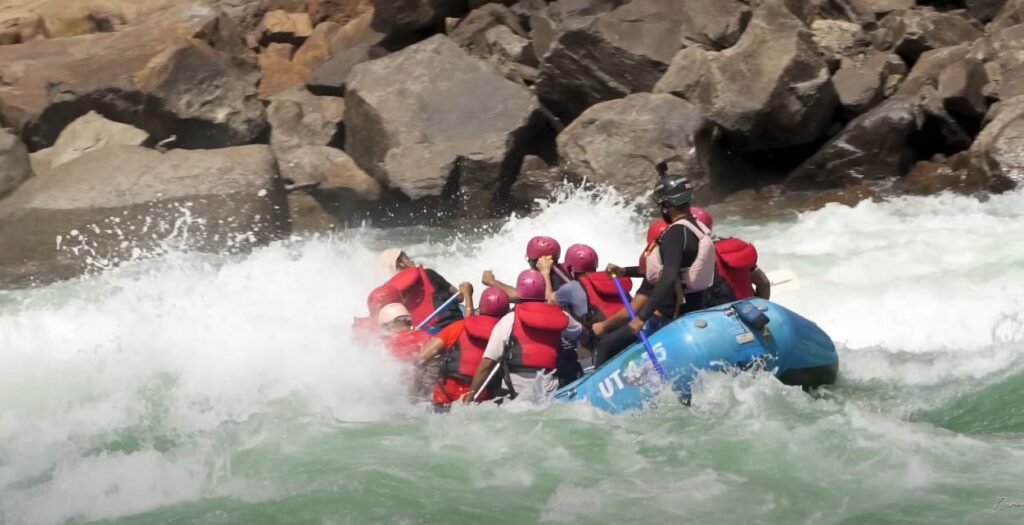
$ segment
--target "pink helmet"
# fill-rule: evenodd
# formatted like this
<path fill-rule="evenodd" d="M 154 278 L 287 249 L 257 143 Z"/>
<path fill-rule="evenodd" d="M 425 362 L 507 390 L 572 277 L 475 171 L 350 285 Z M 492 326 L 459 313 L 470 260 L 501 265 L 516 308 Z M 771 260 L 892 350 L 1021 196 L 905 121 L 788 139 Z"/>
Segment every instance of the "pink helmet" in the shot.
<path fill-rule="evenodd" d="M 519 274 L 516 285 L 516 289 L 519 299 L 529 301 L 543 301 L 546 297 L 546 287 L 543 275 L 538 270 L 525 270 Z"/>
<path fill-rule="evenodd" d="M 539 259 L 545 256 L 551 256 L 555 261 L 559 260 L 561 253 L 561 248 L 558 242 L 553 238 L 545 236 L 535 236 L 527 244 L 526 254 L 528 259 Z"/>
<path fill-rule="evenodd" d="M 662 219 L 657 219 L 650 224 L 647 233 L 646 240 L 648 244 L 650 244 L 660 237 L 663 232 L 669 227 L 669 223 Z"/>
<path fill-rule="evenodd" d="M 393 303 L 401 303 L 401 295 L 399 291 L 389 284 L 384 284 L 371 291 L 367 298 L 367 306 L 371 315 L 376 315 L 383 306 Z"/>
<path fill-rule="evenodd" d="M 594 249 L 587 245 L 583 244 L 574 244 L 567 249 L 564 264 L 567 269 L 577 273 L 596 272 L 598 265 L 598 255 Z"/>
<path fill-rule="evenodd" d="M 508 295 L 504 290 L 494 287 L 489 287 L 484 290 L 481 297 L 478 310 L 481 315 L 485 315 L 493 317 L 500 317 L 509 311 L 510 299 Z"/>
<path fill-rule="evenodd" d="M 695 219 L 704 224 L 707 228 L 712 229 L 713 227 L 713 219 L 708 211 L 700 207 L 691 205 L 690 210 L 691 214 Z"/>

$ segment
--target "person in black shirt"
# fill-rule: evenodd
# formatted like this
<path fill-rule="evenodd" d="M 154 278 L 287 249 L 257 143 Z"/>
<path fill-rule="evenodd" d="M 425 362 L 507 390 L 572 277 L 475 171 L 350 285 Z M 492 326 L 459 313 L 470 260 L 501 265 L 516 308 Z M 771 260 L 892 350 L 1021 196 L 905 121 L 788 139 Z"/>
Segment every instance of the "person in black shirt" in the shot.
<path fill-rule="evenodd" d="M 689 228 L 675 223 L 683 218 L 695 222 L 690 213 L 690 205 L 693 195 L 693 184 L 683 176 L 663 174 L 656 186 L 653 197 L 664 220 L 671 225 L 661 234 L 657 242 L 662 267 L 660 278 L 653 284 L 646 278 L 637 293 L 637 297 L 647 297 L 634 320 L 604 335 L 598 344 L 595 354 L 595 365 L 599 366 L 638 340 L 637 333 L 646 327 L 648 335 L 679 315 L 705 308 L 705 289 L 683 294 L 682 272 L 695 263 L 699 254 L 700 238 Z M 625 269 L 610 266 L 611 271 L 624 275 L 639 274 L 639 267 Z M 659 165 L 659 171 L 664 172 L 664 167 Z"/>

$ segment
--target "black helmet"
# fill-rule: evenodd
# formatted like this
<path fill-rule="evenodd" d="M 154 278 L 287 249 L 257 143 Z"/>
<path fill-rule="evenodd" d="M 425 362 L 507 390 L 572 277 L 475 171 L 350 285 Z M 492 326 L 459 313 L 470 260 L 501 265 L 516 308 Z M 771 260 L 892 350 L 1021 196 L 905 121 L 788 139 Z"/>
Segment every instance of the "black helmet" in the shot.
<path fill-rule="evenodd" d="M 693 184 L 686 178 L 680 175 L 667 175 L 660 178 L 654 187 L 653 198 L 656 204 L 667 203 L 676 207 L 688 204 L 692 202 L 694 190 Z"/>

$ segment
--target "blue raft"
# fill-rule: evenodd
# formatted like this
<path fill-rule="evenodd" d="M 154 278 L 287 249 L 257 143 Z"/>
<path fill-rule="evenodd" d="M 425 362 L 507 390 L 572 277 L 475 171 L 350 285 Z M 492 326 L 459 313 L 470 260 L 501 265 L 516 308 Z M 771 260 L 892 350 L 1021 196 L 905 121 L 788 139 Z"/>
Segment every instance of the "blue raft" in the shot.
<path fill-rule="evenodd" d="M 693 379 L 700 370 L 746 369 L 758 362 L 786 384 L 809 388 L 834 383 L 838 369 L 838 358 L 834 344 L 827 334 L 811 321 L 787 309 L 766 300 L 754 298 L 688 314 L 668 324 L 649 337 L 656 357 L 663 368 L 671 386 L 681 397 L 688 400 Z M 621 412 L 641 408 L 662 388 L 662 383 L 642 344 L 636 343 L 591 373 L 557 391 L 555 398 L 564 401 L 583 401 L 610 412 Z M 764 315 L 769 322 L 760 329 L 745 315 L 739 315 L 740 311 Z"/>

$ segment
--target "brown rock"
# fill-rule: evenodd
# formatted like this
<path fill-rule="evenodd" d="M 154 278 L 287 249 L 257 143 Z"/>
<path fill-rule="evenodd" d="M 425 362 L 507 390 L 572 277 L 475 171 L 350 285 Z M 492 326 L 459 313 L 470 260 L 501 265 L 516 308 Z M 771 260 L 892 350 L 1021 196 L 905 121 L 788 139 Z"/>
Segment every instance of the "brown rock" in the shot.
<path fill-rule="evenodd" d="M 983 91 L 989 80 L 983 64 L 979 61 L 969 58 L 967 60 L 951 65 L 943 70 L 938 77 L 938 95 L 942 99 L 944 108 L 954 117 L 972 128 L 979 125 L 988 110 L 988 103 L 984 95 Z"/>
<path fill-rule="evenodd" d="M 516 14 L 504 5 L 491 3 L 475 10 L 459 21 L 454 30 L 448 35 L 451 40 L 476 56 L 486 57 L 490 55 L 490 47 L 486 37 L 487 31 L 495 27 L 504 26 L 509 28 L 514 34 L 525 37 L 527 33 Z"/>
<path fill-rule="evenodd" d="M 43 31 L 42 24 L 42 18 L 37 13 L 23 13 L 7 18 L 0 19 L 0 45 L 8 45 L 17 44 L 30 41 L 38 36 L 42 36 Z"/>
<path fill-rule="evenodd" d="M 340 24 L 345 24 L 372 9 L 372 4 L 371 0 L 308 0 L 309 12 L 312 18 L 313 22 L 318 24 L 327 21 Z"/>
<path fill-rule="evenodd" d="M 293 236 L 305 236 L 336 232 L 343 229 L 343 225 L 329 212 L 321 204 L 310 192 L 290 192 L 287 197 L 290 229 Z"/>
<path fill-rule="evenodd" d="M 1007 0 L 995 18 L 989 25 L 987 29 L 990 34 L 1018 25 L 1024 23 L 1024 0 Z"/>
<path fill-rule="evenodd" d="M 1018 96 L 1011 99 L 1002 101 L 997 115 L 978 135 L 970 149 L 971 168 L 985 176 L 1001 189 L 1017 186 L 1024 180 L 1024 110 L 1024 96 Z"/>
<path fill-rule="evenodd" d="M 985 23 L 990 21 L 996 17 L 1007 2 L 1007 0 L 964 0 L 964 4 L 969 14 L 981 22 Z"/>
<path fill-rule="evenodd" d="M 815 210 L 823 208 L 829 204 L 838 204 L 850 207 L 855 207 L 858 203 L 869 199 L 876 200 L 880 198 L 879 194 L 869 187 L 862 185 L 856 185 L 851 187 L 842 189 L 827 191 L 815 196 L 808 204 L 808 209 Z"/>
<path fill-rule="evenodd" d="M 270 145 L 278 155 L 286 151 L 306 146 L 341 146 L 341 124 L 344 118 L 345 102 L 343 98 L 335 97 L 317 97 L 301 87 L 295 87 L 273 97 L 267 109 L 271 130 Z"/>
<path fill-rule="evenodd" d="M 237 252 L 276 239 L 287 232 L 284 194 L 277 179 L 276 161 L 267 146 L 256 145 L 210 151 L 174 150 L 164 153 L 140 147 L 117 146 L 94 150 L 26 182 L 0 204 L 0 238 L 4 239 L 4 249 L 0 251 L 0 273 L 18 283 L 43 282 L 69 277 L 90 269 L 116 266 L 119 262 L 161 253 L 167 245 L 180 249 L 202 249 L 225 253 Z"/>
<path fill-rule="evenodd" d="M 288 13 L 282 10 L 274 10 L 266 13 L 258 29 L 261 36 L 261 42 L 267 44 L 273 42 L 299 44 L 313 33 L 312 23 L 308 13 Z"/>
<path fill-rule="evenodd" d="M 16 189 L 20 184 L 32 175 L 32 169 L 27 149 L 18 136 L 11 129 L 0 128 L 0 199 Z"/>
<path fill-rule="evenodd" d="M 386 51 L 376 46 L 361 45 L 338 53 L 317 69 L 309 77 L 307 83 L 309 90 L 315 94 L 323 96 L 334 96 L 339 97 L 344 95 L 349 74 L 356 65 L 376 59 L 386 55 Z"/>
<path fill-rule="evenodd" d="M 966 44 L 928 51 L 922 54 L 898 89 L 898 94 L 914 97 L 920 96 L 926 87 L 938 88 L 938 77 L 943 70 L 950 66 L 966 60 L 972 49 Z"/>
<path fill-rule="evenodd" d="M 869 49 L 871 44 L 868 35 L 859 24 L 837 20 L 816 20 L 811 24 L 812 37 L 820 50 L 829 62 L 838 66 L 841 59 L 856 57 L 864 53 Z"/>
<path fill-rule="evenodd" d="M 659 162 L 668 161 L 675 172 L 685 173 L 707 195 L 716 182 L 713 171 L 713 158 L 717 155 L 712 124 L 694 105 L 670 95 L 639 93 L 622 99 L 598 104 L 587 110 L 558 136 L 558 150 L 566 173 L 589 182 L 611 185 L 627 195 L 640 196 L 651 189 L 658 177 L 655 167 Z"/>
<path fill-rule="evenodd" d="M 871 109 L 888 97 L 894 94 L 899 84 L 907 74 L 907 68 L 901 59 L 893 53 L 874 52 L 866 56 L 844 60 L 832 80 L 839 98 L 840 104 L 847 116 L 857 116 Z"/>
<path fill-rule="evenodd" d="M 323 146 L 306 146 L 277 155 L 282 179 L 286 186 L 297 186 L 307 188 L 315 188 L 322 192 L 346 192 L 361 200 L 372 201 L 379 199 L 381 192 L 381 185 L 361 169 L 356 164 L 346 153 L 339 149 Z"/>
<path fill-rule="evenodd" d="M 916 0 L 852 0 L 852 3 L 863 10 L 872 13 L 882 15 L 898 10 L 906 10 L 915 7 Z"/>
<path fill-rule="evenodd" d="M 237 33 L 232 33 L 230 22 L 217 11 L 201 4 L 190 3 L 171 9 L 117 32 L 81 36 L 74 39 L 41 40 L 14 46 L 0 46 L 0 119 L 20 130 L 30 149 L 40 149 L 53 144 L 59 133 L 68 123 L 91 110 L 102 108 L 105 114 L 145 130 L 158 141 L 176 134 L 180 143 L 188 147 L 216 147 L 250 142 L 261 134 L 265 126 L 265 113 L 255 96 L 256 76 L 251 64 L 232 56 L 240 45 Z"/>
<path fill-rule="evenodd" d="M 874 35 L 876 46 L 883 50 L 892 50 L 909 63 L 915 63 L 921 55 L 928 51 L 972 42 L 984 34 L 964 18 L 951 13 L 943 13 L 923 9 L 893 11 L 879 22 L 879 29 Z"/>
<path fill-rule="evenodd" d="M 32 161 L 35 172 L 41 173 L 71 161 L 91 151 L 113 146 L 142 146 L 149 138 L 147 133 L 132 126 L 108 120 L 97 113 L 91 112 L 71 123 L 61 133 L 53 147 L 32 153 Z"/>
<path fill-rule="evenodd" d="M 770 1 L 758 8 L 739 42 L 734 46 L 718 53 L 696 48 L 683 49 L 673 60 L 669 69 L 655 87 L 654 92 L 674 94 L 694 103 L 712 120 L 724 129 L 729 145 L 737 150 L 756 151 L 809 143 L 821 137 L 830 123 L 837 97 L 830 79 L 829 69 L 802 22 L 791 14 L 780 2 Z"/>
<path fill-rule="evenodd" d="M 990 92 L 992 96 L 1003 99 L 1009 99 L 1024 94 L 1024 23 L 994 32 L 990 37 L 982 41 L 990 45 L 991 49 L 986 49 L 990 54 L 982 59 L 987 59 L 985 70 L 992 84 Z"/>
<path fill-rule="evenodd" d="M 261 76 L 258 93 L 260 98 L 265 100 L 291 88 L 305 83 L 311 72 L 302 66 L 291 61 L 291 58 L 294 48 L 291 44 L 271 43 L 265 51 L 259 55 L 258 60 Z"/>
<path fill-rule="evenodd" d="M 292 60 L 296 65 L 312 72 L 330 59 L 332 55 L 330 42 L 341 28 L 341 25 L 331 22 L 325 22 L 316 26 L 309 38 L 307 38 L 295 53 Z"/>
<path fill-rule="evenodd" d="M 964 194 L 969 194 L 991 190 L 989 182 L 982 172 L 963 169 L 955 169 L 946 163 L 942 163 L 930 161 L 919 161 L 903 180 L 901 186 L 904 192 L 917 195 L 933 195 L 945 191 L 952 191 Z"/>
<path fill-rule="evenodd" d="M 373 0 L 375 15 L 380 21 L 399 31 L 412 31 L 432 27 L 439 27 L 446 17 L 458 17 L 466 8 L 466 0 Z"/>

